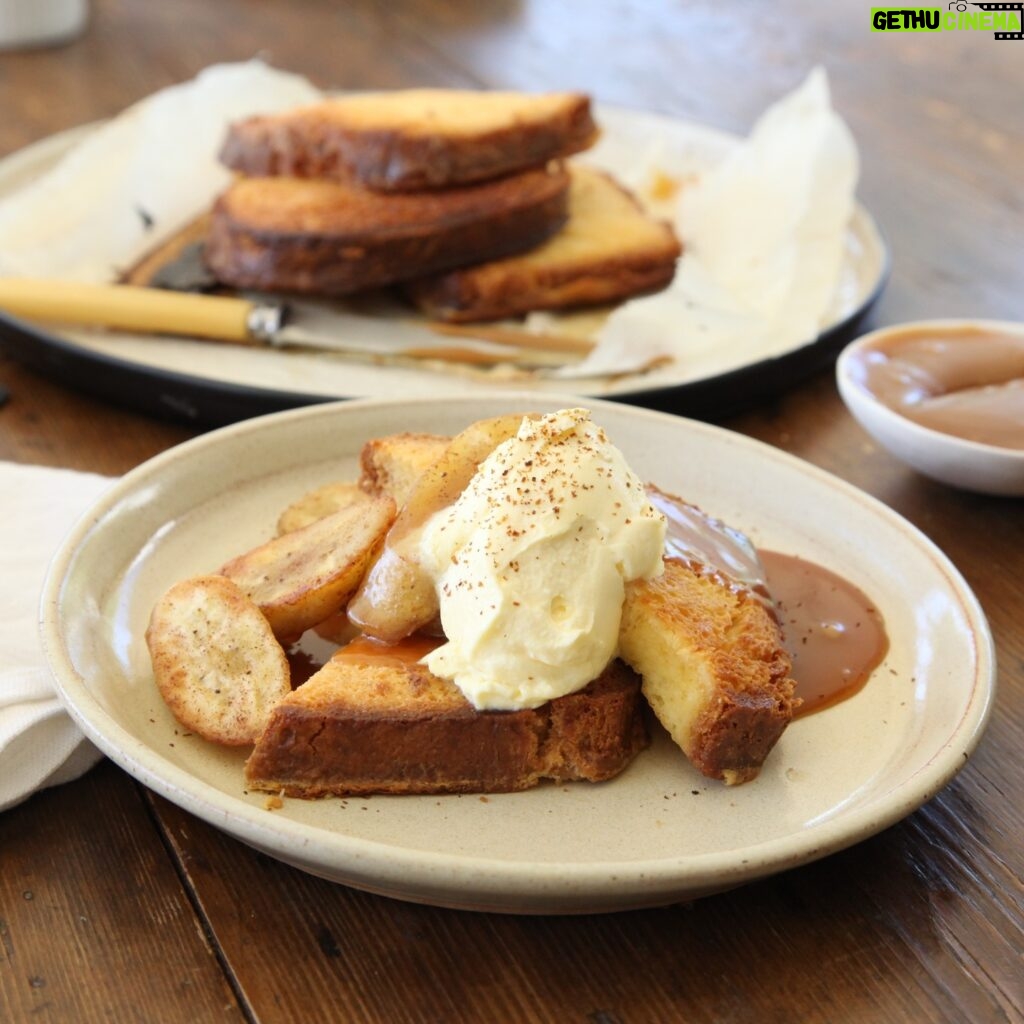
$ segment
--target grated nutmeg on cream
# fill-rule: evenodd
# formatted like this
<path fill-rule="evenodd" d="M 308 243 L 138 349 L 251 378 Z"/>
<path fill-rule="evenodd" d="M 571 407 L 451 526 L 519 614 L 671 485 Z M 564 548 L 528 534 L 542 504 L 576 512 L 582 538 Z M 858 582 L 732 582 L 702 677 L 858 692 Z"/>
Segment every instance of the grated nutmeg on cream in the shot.
<path fill-rule="evenodd" d="M 453 681 L 476 708 L 491 710 L 531 708 L 581 688 L 598 676 L 615 654 L 626 582 L 654 577 L 662 571 L 666 520 L 650 503 L 643 484 L 585 409 L 575 408 L 524 420 L 515 436 L 500 444 L 483 462 L 458 499 L 426 523 L 420 542 L 420 561 L 437 588 L 442 624 L 447 641 L 424 659 L 431 672 Z"/>

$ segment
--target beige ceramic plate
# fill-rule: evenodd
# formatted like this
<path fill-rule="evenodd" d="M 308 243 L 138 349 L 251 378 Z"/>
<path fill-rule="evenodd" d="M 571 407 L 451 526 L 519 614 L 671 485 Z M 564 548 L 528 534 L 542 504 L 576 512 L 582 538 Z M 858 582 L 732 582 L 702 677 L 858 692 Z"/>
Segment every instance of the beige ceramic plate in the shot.
<path fill-rule="evenodd" d="M 101 750 L 147 786 L 256 848 L 319 876 L 389 896 L 454 907 L 536 913 L 589 912 L 657 905 L 707 894 L 821 857 L 879 831 L 928 800 L 961 768 L 981 735 L 994 689 L 992 638 L 975 598 L 949 561 L 909 524 L 872 498 L 791 456 L 718 428 L 612 403 L 587 403 L 641 476 L 688 497 L 748 533 L 758 545 L 819 561 L 851 579 L 876 601 L 890 629 L 891 652 L 862 692 L 845 703 L 797 722 L 787 731 L 757 782 L 731 789 L 703 779 L 662 736 L 620 777 L 606 784 L 549 785 L 524 793 L 494 796 L 388 797 L 310 802 L 287 800 L 281 810 L 266 810 L 264 796 L 245 793 L 242 775 L 243 756 L 180 733 L 154 689 L 142 632 L 156 597 L 176 579 L 211 568 L 271 534 L 279 510 L 307 487 L 356 474 L 356 455 L 365 439 L 403 429 L 450 433 L 499 410 L 550 409 L 575 403 L 572 398 L 509 393 L 484 399 L 459 397 L 400 401 L 360 400 L 278 414 L 207 434 L 146 463 L 117 483 L 78 524 L 54 560 L 42 600 L 43 637 L 50 664 L 70 712 Z"/>

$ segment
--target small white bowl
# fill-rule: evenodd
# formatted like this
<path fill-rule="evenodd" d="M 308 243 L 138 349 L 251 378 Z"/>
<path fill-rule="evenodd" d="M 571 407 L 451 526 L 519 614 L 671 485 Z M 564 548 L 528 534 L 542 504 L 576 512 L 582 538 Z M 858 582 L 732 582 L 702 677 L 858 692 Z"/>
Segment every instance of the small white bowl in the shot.
<path fill-rule="evenodd" d="M 1000 321 L 970 320 L 937 320 L 910 323 L 883 328 L 862 336 L 844 349 L 837 362 L 836 374 L 839 391 L 850 413 L 872 437 L 892 454 L 924 475 L 954 487 L 987 494 L 1024 497 L 1024 451 L 972 441 L 925 427 L 903 416 L 877 399 L 851 372 L 855 359 L 864 349 L 876 347 L 886 336 L 912 328 L 933 331 L 938 334 L 969 328 L 1024 335 L 1024 324 Z"/>

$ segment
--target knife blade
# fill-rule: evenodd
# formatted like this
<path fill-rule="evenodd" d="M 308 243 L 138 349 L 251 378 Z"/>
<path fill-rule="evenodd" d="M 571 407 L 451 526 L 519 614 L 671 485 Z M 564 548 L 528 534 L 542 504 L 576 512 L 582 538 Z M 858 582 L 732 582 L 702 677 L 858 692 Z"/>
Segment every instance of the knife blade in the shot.
<path fill-rule="evenodd" d="M 457 342 L 437 343 L 425 325 L 419 329 L 424 337 L 410 343 L 408 335 L 400 342 L 366 332 L 366 317 L 304 303 L 270 302 L 241 297 L 179 292 L 123 284 L 102 284 L 22 278 L 1 278 L 0 283 L 0 310 L 28 320 L 174 336 L 221 343 L 262 347 L 311 349 L 361 357 L 442 361 L 481 366 L 509 363 L 524 368 L 560 365 L 583 353 L 557 349 L 549 345 L 523 346 L 504 340 L 491 340 L 460 335 Z"/>

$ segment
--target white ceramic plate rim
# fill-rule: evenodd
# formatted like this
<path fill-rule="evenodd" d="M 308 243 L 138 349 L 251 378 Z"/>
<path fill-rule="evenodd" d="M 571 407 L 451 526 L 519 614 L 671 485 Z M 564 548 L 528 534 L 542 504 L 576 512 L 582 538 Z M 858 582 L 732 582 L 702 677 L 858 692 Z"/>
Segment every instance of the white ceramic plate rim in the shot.
<path fill-rule="evenodd" d="M 368 890 L 450 906 L 463 905 L 477 909 L 509 909 L 509 898 L 522 898 L 524 909 L 535 912 L 615 909 L 658 904 L 736 885 L 837 851 L 883 829 L 927 801 L 955 775 L 978 743 L 990 713 L 995 683 L 995 650 L 984 614 L 960 573 L 931 541 L 885 505 L 843 481 L 778 449 L 716 427 L 646 410 L 587 400 L 598 419 L 602 408 L 702 436 L 756 449 L 760 458 L 826 486 L 898 528 L 940 570 L 968 623 L 976 668 L 962 715 L 920 768 L 899 785 L 825 821 L 763 843 L 692 856 L 576 863 L 567 878 L 564 865 L 406 849 L 280 818 L 222 792 L 166 760 L 116 722 L 93 695 L 73 665 L 62 631 L 62 590 L 78 549 L 117 503 L 164 470 L 167 464 L 239 437 L 274 428 L 275 424 L 324 417 L 358 415 L 364 410 L 385 407 L 479 402 L 462 395 L 419 400 L 363 399 L 290 411 L 243 422 L 196 438 L 145 463 L 115 483 L 77 523 L 53 559 L 43 590 L 40 613 L 43 645 L 60 694 L 74 720 L 103 752 L 150 788 L 239 839 L 306 870 Z M 536 394 L 510 391 L 498 397 L 509 408 L 526 407 Z M 614 895 L 607 890 L 610 873 L 617 878 Z"/>

